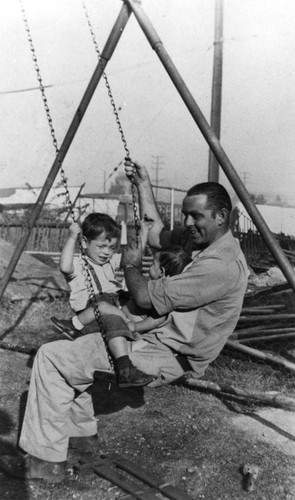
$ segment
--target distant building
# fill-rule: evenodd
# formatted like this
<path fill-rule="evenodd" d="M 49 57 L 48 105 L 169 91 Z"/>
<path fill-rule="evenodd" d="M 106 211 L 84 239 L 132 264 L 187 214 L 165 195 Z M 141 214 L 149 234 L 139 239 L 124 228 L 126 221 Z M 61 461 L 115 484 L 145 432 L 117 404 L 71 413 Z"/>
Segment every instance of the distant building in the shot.
<path fill-rule="evenodd" d="M 75 220 L 83 220 L 88 213 L 97 212 L 106 213 L 119 222 L 123 221 L 127 224 L 134 225 L 134 209 L 131 194 L 117 194 L 83 193 L 83 186 L 68 186 L 71 202 L 74 203 Z M 22 188 L 16 188 L 0 189 L 0 215 L 22 215 L 29 209 L 33 208 L 38 198 L 42 188 L 29 186 Z M 68 208 L 66 202 L 65 192 L 63 187 L 52 187 L 45 202 L 44 207 L 47 211 L 47 215 L 51 216 L 51 211 L 54 219 L 60 221 L 69 220 Z M 158 207 L 164 222 L 170 221 L 171 215 L 171 204 L 166 202 L 158 202 Z M 182 219 L 181 205 L 175 203 L 173 207 L 174 213 L 174 224 L 180 224 Z M 139 208 L 136 202 L 136 212 L 139 218 Z"/>
<path fill-rule="evenodd" d="M 81 186 L 69 186 L 68 188 L 71 202 L 74 203 L 74 210 L 76 219 L 83 219 L 88 214 L 92 212 L 99 212 L 106 213 L 115 219 L 121 222 L 123 220 L 131 224 L 134 219 L 134 215 L 131 195 L 103 194 L 82 194 Z M 29 187 L 0 189 L 0 213 L 11 214 L 22 214 L 27 210 L 34 206 L 38 198 L 42 188 L 40 187 L 34 187 L 27 185 Z M 43 206 L 49 211 L 60 212 L 63 221 L 68 210 L 66 203 L 65 191 L 63 187 L 52 187 Z"/>
<path fill-rule="evenodd" d="M 33 206 L 36 202 L 43 187 L 33 187 L 28 185 L 28 187 L 20 188 L 12 188 L 0 189 L 0 212 L 7 211 L 21 212 Z M 65 193 L 64 188 L 60 187 L 53 188 L 50 191 L 45 202 L 45 206 L 50 209 L 61 209 L 65 207 Z M 81 188 L 80 186 L 68 187 L 71 199 L 74 200 L 77 196 Z"/>

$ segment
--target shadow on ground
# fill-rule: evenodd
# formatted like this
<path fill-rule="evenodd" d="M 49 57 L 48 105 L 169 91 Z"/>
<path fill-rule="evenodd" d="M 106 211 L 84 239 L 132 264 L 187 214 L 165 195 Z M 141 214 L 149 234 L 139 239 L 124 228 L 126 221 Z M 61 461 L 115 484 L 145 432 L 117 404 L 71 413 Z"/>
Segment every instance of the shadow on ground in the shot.
<path fill-rule="evenodd" d="M 135 408 L 139 408 L 145 404 L 144 399 L 144 390 L 142 387 L 120 388 L 116 383 L 114 375 L 100 372 L 95 372 L 95 381 L 93 385 L 92 395 L 94 407 L 95 416 L 104 415 L 109 415 L 120 411 L 127 407 L 135 409 Z"/>

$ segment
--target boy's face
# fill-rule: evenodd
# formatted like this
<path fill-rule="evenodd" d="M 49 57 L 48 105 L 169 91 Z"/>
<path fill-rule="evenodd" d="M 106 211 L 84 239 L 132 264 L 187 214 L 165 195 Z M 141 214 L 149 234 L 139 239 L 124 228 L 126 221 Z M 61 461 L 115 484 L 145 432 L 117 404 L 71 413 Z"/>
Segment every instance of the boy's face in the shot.
<path fill-rule="evenodd" d="M 84 242 L 86 253 L 89 258 L 97 264 L 102 265 L 108 263 L 113 255 L 117 247 L 118 242 L 118 238 L 110 238 L 112 239 L 106 238 L 105 233 L 101 233 L 96 239 L 90 241 L 85 239 L 83 240 Z"/>

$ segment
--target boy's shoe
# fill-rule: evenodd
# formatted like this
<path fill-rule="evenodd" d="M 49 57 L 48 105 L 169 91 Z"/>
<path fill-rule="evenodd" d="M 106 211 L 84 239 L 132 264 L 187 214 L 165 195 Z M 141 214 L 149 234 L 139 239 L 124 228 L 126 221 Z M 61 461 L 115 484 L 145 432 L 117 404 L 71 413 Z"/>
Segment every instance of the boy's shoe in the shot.
<path fill-rule="evenodd" d="M 55 317 L 51 317 L 51 320 L 54 324 L 60 333 L 64 334 L 66 336 L 71 340 L 75 340 L 77 338 L 81 336 L 83 336 L 83 330 L 79 330 L 75 328 L 71 320 L 67 320 L 59 319 Z"/>
<path fill-rule="evenodd" d="M 144 373 L 131 364 L 125 367 L 118 370 L 117 378 L 117 382 L 120 387 L 143 386 L 147 385 L 151 382 L 157 377 Z"/>
<path fill-rule="evenodd" d="M 37 479 L 43 480 L 50 483 L 59 483 L 65 478 L 66 462 L 51 462 L 39 459 L 33 456 L 28 454 L 24 456 L 19 454 L 20 455 L 3 455 L 0 459 L 0 469 L 10 475 L 24 480 Z"/>

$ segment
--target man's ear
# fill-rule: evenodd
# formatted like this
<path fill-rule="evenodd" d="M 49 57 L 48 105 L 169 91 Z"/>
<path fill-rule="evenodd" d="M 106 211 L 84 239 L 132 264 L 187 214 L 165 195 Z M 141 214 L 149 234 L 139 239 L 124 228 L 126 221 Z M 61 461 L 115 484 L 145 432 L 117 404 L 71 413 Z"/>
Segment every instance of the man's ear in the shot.
<path fill-rule="evenodd" d="M 83 236 L 81 238 L 81 245 L 84 250 L 87 248 L 87 243 L 88 243 L 86 238 L 87 237 Z"/>
<path fill-rule="evenodd" d="M 219 210 L 216 216 L 217 221 L 219 226 L 222 226 L 227 222 L 228 218 L 228 212 L 226 208 L 221 208 L 223 209 Z"/>
<path fill-rule="evenodd" d="M 164 267 L 160 267 L 160 277 L 165 277 L 166 274 L 165 269 Z"/>

